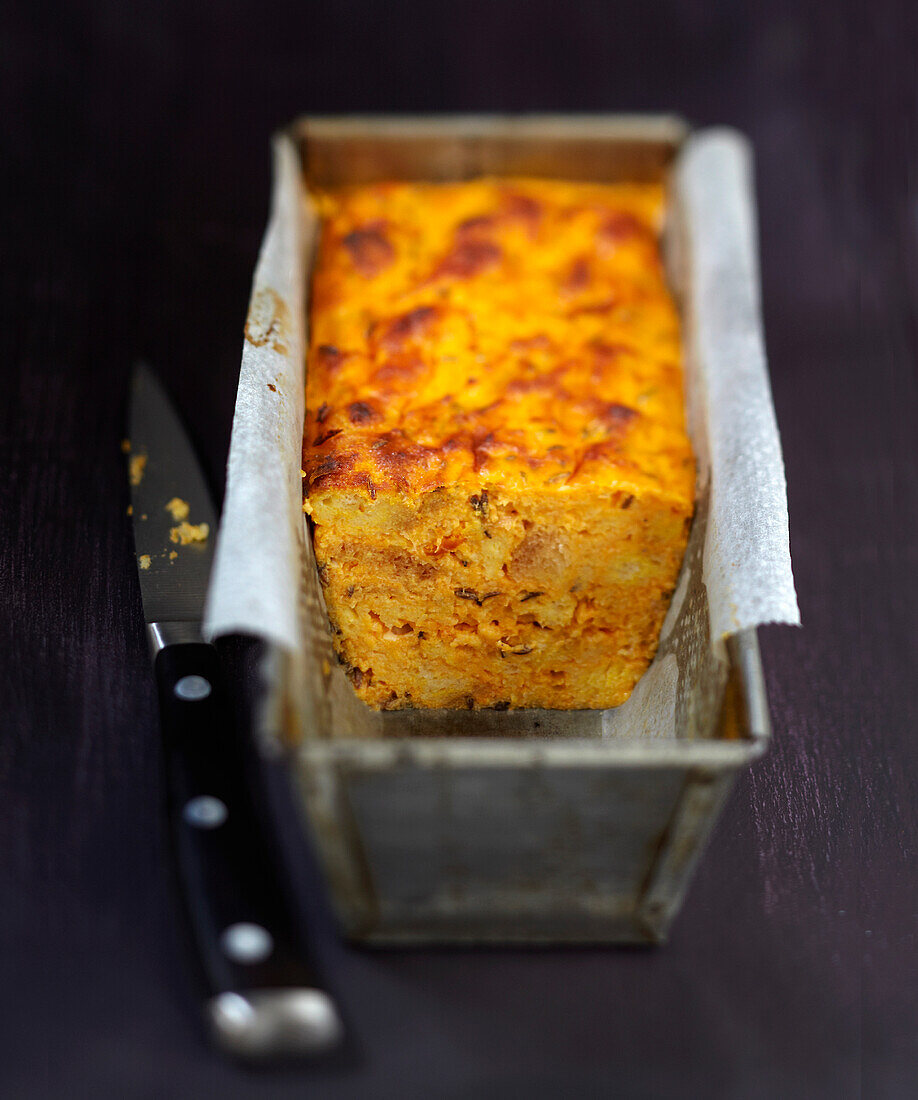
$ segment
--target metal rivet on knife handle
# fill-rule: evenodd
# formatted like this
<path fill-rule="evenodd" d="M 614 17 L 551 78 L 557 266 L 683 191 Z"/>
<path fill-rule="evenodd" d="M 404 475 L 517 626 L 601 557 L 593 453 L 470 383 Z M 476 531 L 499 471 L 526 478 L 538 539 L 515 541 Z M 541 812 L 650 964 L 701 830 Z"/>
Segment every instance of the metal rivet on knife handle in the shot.
<path fill-rule="evenodd" d="M 181 678 L 175 685 L 174 692 L 177 697 L 185 701 L 191 702 L 200 701 L 211 695 L 211 683 L 204 677 L 197 675 L 189 675 Z"/>
<path fill-rule="evenodd" d="M 197 828 L 210 829 L 218 828 L 227 820 L 228 810 L 224 802 L 214 796 L 202 795 L 189 800 L 185 805 L 182 812 L 183 819 L 189 824 Z"/>
<path fill-rule="evenodd" d="M 223 933 L 220 940 L 223 951 L 232 960 L 241 964 L 257 964 L 267 959 L 273 951 L 273 938 L 268 930 L 256 923 L 242 922 L 230 926 Z"/>

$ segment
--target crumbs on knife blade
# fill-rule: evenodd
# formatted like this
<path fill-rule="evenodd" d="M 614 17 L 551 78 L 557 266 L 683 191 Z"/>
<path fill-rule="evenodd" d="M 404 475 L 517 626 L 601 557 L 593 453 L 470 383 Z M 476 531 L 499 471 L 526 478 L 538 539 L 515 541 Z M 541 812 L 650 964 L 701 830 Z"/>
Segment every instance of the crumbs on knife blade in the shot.
<path fill-rule="evenodd" d="M 209 536 L 209 524 L 205 522 L 195 525 L 184 521 L 170 529 L 170 541 L 183 545 L 201 542 L 205 542 Z"/>
<path fill-rule="evenodd" d="M 132 455 L 129 461 L 129 476 L 130 484 L 135 487 L 139 485 L 143 477 L 146 465 L 148 460 L 146 455 L 140 454 Z"/>
<path fill-rule="evenodd" d="M 177 523 L 186 520 L 189 514 L 190 508 L 189 503 L 177 497 L 173 497 L 165 506 L 165 510 L 169 512 Z"/>

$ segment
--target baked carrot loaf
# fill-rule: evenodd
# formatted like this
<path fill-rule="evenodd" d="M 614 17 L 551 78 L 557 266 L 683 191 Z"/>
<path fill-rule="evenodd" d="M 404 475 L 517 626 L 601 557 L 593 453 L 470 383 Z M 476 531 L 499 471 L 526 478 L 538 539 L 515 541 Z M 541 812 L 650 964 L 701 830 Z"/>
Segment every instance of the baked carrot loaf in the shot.
<path fill-rule="evenodd" d="M 607 707 L 622 704 L 651 660 L 683 556 L 694 503 L 694 460 L 685 429 L 679 319 L 666 285 L 658 244 L 665 195 L 658 185 L 599 185 L 528 179 L 484 179 L 454 184 L 380 183 L 313 194 L 324 222 L 313 275 L 304 452 L 304 507 L 312 520 L 315 552 L 337 650 L 361 699 L 376 707 Z"/>

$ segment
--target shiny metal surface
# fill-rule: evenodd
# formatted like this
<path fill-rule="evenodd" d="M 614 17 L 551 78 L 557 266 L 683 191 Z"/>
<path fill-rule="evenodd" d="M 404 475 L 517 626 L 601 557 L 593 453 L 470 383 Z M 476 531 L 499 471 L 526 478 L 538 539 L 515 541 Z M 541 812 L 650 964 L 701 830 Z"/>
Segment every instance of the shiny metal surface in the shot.
<path fill-rule="evenodd" d="M 201 633 L 199 619 L 189 621 L 169 621 L 161 622 L 155 621 L 147 623 L 147 634 L 152 656 L 155 658 L 159 651 L 168 645 L 192 643 L 201 644 L 204 640 Z M 144 602 L 146 612 L 146 600 Z"/>
<path fill-rule="evenodd" d="M 132 518 L 146 623 L 197 621 L 201 619 L 213 554 L 217 518 L 211 497 L 186 432 L 169 400 L 150 369 L 139 363 L 133 371 L 130 416 L 130 458 Z M 182 520 L 166 507 L 174 499 L 188 504 L 187 524 L 209 524 L 208 539 L 183 545 L 177 529 Z"/>
<path fill-rule="evenodd" d="M 334 1003 L 322 990 L 311 988 L 272 989 L 246 993 L 226 992 L 213 997 L 207 1005 L 206 1013 L 213 1040 L 227 1053 L 247 1059 L 262 1059 L 320 1053 L 334 1048 L 343 1037 L 343 1025 Z"/>

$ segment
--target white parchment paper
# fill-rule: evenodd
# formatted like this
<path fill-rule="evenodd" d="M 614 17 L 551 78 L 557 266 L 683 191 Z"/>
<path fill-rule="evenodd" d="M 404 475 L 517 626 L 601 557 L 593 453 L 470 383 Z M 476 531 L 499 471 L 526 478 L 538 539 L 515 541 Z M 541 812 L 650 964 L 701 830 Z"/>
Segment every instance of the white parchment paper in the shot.
<path fill-rule="evenodd" d="M 790 560 L 785 475 L 762 338 L 751 153 L 747 141 L 732 130 L 708 130 L 689 139 L 678 158 L 674 183 L 675 196 L 682 206 L 684 280 L 689 301 L 686 316 L 687 387 L 690 424 L 703 482 L 710 475 L 710 499 L 703 568 L 714 638 L 721 638 L 747 628 L 772 622 L 799 625 L 799 614 Z"/>
<path fill-rule="evenodd" d="M 678 249 L 691 320 L 686 329 L 689 419 L 708 502 L 703 565 L 713 641 L 765 622 L 800 623 L 789 554 L 785 479 L 761 335 L 755 230 L 748 145 L 732 131 L 714 130 L 693 135 L 680 154 L 674 174 L 674 198 L 681 204 L 688 233 Z M 205 619 L 208 638 L 239 632 L 262 636 L 295 654 L 304 652 L 298 595 L 302 585 L 303 526 L 300 475 L 304 393 L 305 327 L 305 268 L 316 226 L 304 199 L 298 155 L 291 141 L 281 136 L 274 142 L 274 185 L 271 215 L 254 278 L 228 465 L 227 489 Z M 663 656 L 646 678 L 648 690 L 659 681 Z"/>
<path fill-rule="evenodd" d="M 273 142 L 274 181 L 270 218 L 257 263 L 250 302 L 228 462 L 226 494 L 205 613 L 204 634 L 211 639 L 235 632 L 262 636 L 290 651 L 300 651 L 302 642 L 297 593 L 301 585 L 302 495 L 300 468 L 304 410 L 305 348 L 304 276 L 307 229 L 304 218 L 300 164 L 294 145 L 282 136 Z"/>

